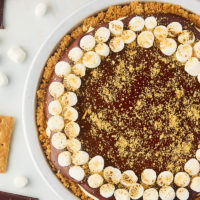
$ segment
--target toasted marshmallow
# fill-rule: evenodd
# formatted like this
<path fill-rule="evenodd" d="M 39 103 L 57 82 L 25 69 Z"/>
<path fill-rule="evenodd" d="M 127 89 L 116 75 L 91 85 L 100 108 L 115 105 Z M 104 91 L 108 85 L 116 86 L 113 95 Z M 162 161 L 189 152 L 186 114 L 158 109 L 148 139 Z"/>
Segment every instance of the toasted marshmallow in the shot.
<path fill-rule="evenodd" d="M 129 187 L 138 181 L 138 178 L 135 173 L 131 170 L 127 170 L 123 172 L 121 178 L 120 183 L 121 181 L 121 184 L 127 187 Z"/>
<path fill-rule="evenodd" d="M 85 76 L 86 70 L 85 66 L 82 64 L 75 64 L 72 68 L 72 72 L 77 76 L 81 77 Z"/>
<path fill-rule="evenodd" d="M 112 184 L 116 184 L 120 182 L 121 177 L 121 173 L 119 169 L 109 166 L 105 168 L 103 172 L 104 177 L 107 182 Z"/>
<path fill-rule="evenodd" d="M 197 160 L 194 158 L 193 158 L 188 161 L 186 163 L 184 167 L 184 169 L 189 175 L 193 176 L 198 174 L 200 170 L 200 165 L 198 161 L 199 160 Z"/>
<path fill-rule="evenodd" d="M 67 151 L 65 151 L 61 152 L 58 156 L 58 163 L 61 167 L 65 167 L 70 165 L 71 163 L 71 153 Z"/>
<path fill-rule="evenodd" d="M 192 32 L 188 30 L 184 30 L 178 37 L 178 41 L 182 44 L 191 44 L 195 41 L 195 37 L 193 33 L 194 32 Z"/>
<path fill-rule="evenodd" d="M 93 157 L 89 162 L 89 168 L 92 173 L 98 173 L 102 171 L 104 167 L 104 160 L 102 156 L 96 155 L 98 156 Z"/>
<path fill-rule="evenodd" d="M 46 134 L 50 139 L 51 131 L 49 127 L 48 126 L 46 129 Z"/>
<path fill-rule="evenodd" d="M 151 16 L 149 18 L 148 16 L 145 20 L 145 27 L 149 30 L 150 30 L 154 29 L 157 25 L 157 19 L 155 17 Z"/>
<path fill-rule="evenodd" d="M 189 59 L 185 65 L 185 71 L 191 75 L 192 76 L 197 76 L 200 72 L 200 63 L 196 57 L 193 57 L 189 58 Z"/>
<path fill-rule="evenodd" d="M 197 79 L 200 84 L 200 74 L 198 74 Z"/>
<path fill-rule="evenodd" d="M 141 177 L 142 181 L 144 184 L 151 185 L 155 183 L 157 177 L 156 172 L 152 169 L 146 169 L 142 172 Z"/>
<path fill-rule="evenodd" d="M 130 196 L 127 190 L 123 189 L 117 189 L 116 191 L 115 189 L 114 195 L 115 199 L 118 200 L 130 200 Z"/>
<path fill-rule="evenodd" d="M 7 85 L 8 83 L 8 77 L 2 72 L 0 72 L 0 87 L 3 86 Z"/>
<path fill-rule="evenodd" d="M 95 38 L 91 35 L 86 35 L 82 37 L 80 41 L 80 46 L 83 50 L 88 51 L 92 50 L 94 48 L 95 44 Z"/>
<path fill-rule="evenodd" d="M 7 53 L 9 59 L 15 62 L 16 63 L 20 63 L 24 62 L 24 61 L 26 57 L 26 53 L 22 48 L 18 47 L 13 47 L 9 49 Z"/>
<path fill-rule="evenodd" d="M 79 166 L 74 166 L 70 167 L 69 171 L 69 175 L 74 179 L 78 181 L 82 181 L 84 179 L 85 175 L 85 173 L 83 169 Z"/>
<path fill-rule="evenodd" d="M 137 183 L 136 183 L 132 185 L 129 190 L 130 197 L 133 199 L 138 199 L 142 197 L 144 192 L 144 189 L 142 185 Z"/>
<path fill-rule="evenodd" d="M 118 52 L 119 52 L 124 49 L 124 42 L 122 38 L 120 37 L 115 37 L 111 39 L 109 43 L 110 48 L 112 51 L 117 53 Z"/>
<path fill-rule="evenodd" d="M 122 21 L 118 20 L 114 20 L 114 21 L 109 22 L 109 29 L 112 34 L 116 36 L 118 36 L 122 34 L 123 29 L 124 25 Z"/>
<path fill-rule="evenodd" d="M 173 188 L 169 186 L 165 187 L 162 187 L 159 191 L 159 195 L 162 200 L 173 200 L 175 197 L 175 192 Z"/>
<path fill-rule="evenodd" d="M 200 150 L 199 148 L 196 152 L 196 157 L 199 162 L 200 160 Z"/>
<path fill-rule="evenodd" d="M 85 53 L 83 57 L 83 63 L 86 67 L 91 68 L 95 68 L 99 66 L 101 62 L 100 56 L 95 52 L 93 51 L 88 51 L 90 52 Z"/>
<path fill-rule="evenodd" d="M 35 8 L 35 16 L 40 17 L 44 16 L 46 14 L 48 6 L 46 3 L 42 2 L 38 4 L 37 5 Z"/>
<path fill-rule="evenodd" d="M 175 176 L 174 181 L 176 185 L 180 187 L 184 187 L 188 186 L 190 182 L 190 178 L 188 174 L 184 172 L 178 172 Z"/>
<path fill-rule="evenodd" d="M 122 36 L 121 36 L 125 44 L 128 44 L 132 42 L 136 39 L 136 35 L 135 32 L 134 32 L 131 30 L 125 30 L 122 32 Z"/>
<path fill-rule="evenodd" d="M 168 30 L 168 34 L 172 37 L 176 37 L 178 35 L 182 32 L 182 25 L 178 22 L 173 22 L 171 23 L 167 26 Z"/>
<path fill-rule="evenodd" d="M 138 45 L 144 48 L 149 48 L 153 46 L 154 40 L 154 36 L 152 32 L 150 31 L 144 31 L 140 33 L 137 39 Z"/>
<path fill-rule="evenodd" d="M 74 91 L 80 88 L 81 84 L 81 79 L 77 76 L 73 74 L 71 74 L 67 75 L 64 79 L 64 82 L 63 83 L 66 89 Z"/>
<path fill-rule="evenodd" d="M 75 47 L 73 48 L 69 51 L 68 56 L 72 61 L 76 62 L 80 60 L 83 54 L 83 52 L 79 47 Z"/>
<path fill-rule="evenodd" d="M 177 48 L 177 44 L 175 40 L 171 38 L 167 38 L 165 39 L 160 42 L 160 49 L 164 55 L 171 56 L 174 52 L 175 54 L 175 52 Z"/>
<path fill-rule="evenodd" d="M 103 43 L 98 43 L 95 48 L 95 52 L 101 56 L 103 56 L 107 57 L 109 55 L 110 51 L 110 50 L 107 44 Z"/>
<path fill-rule="evenodd" d="M 62 96 L 61 100 L 64 106 L 72 106 L 76 105 L 77 101 L 78 103 L 77 95 L 73 92 L 67 92 Z"/>
<path fill-rule="evenodd" d="M 53 100 L 55 101 L 51 101 L 48 106 L 48 110 L 51 115 L 58 115 L 62 112 L 62 108 L 60 102 L 57 100 Z"/>
<path fill-rule="evenodd" d="M 150 188 L 146 190 L 145 189 L 143 196 L 143 200 L 158 200 L 159 194 L 158 196 L 158 191 L 154 188 Z"/>
<path fill-rule="evenodd" d="M 64 92 L 64 87 L 62 83 L 58 82 L 52 82 L 49 87 L 49 92 L 51 95 L 52 96 L 55 98 L 57 98 L 61 96 Z"/>
<path fill-rule="evenodd" d="M 157 184 L 160 186 L 167 186 L 171 184 L 173 180 L 173 174 L 172 173 L 168 171 L 163 171 L 165 172 L 161 172 L 158 176 L 157 180 Z"/>
<path fill-rule="evenodd" d="M 100 43 L 107 42 L 110 37 L 110 30 L 108 28 L 104 27 L 102 27 L 98 28 L 98 29 L 95 33 L 95 38 L 98 43 Z"/>
<path fill-rule="evenodd" d="M 200 41 L 196 43 L 193 48 L 194 50 L 195 56 L 199 58 L 200 58 Z"/>
<path fill-rule="evenodd" d="M 56 132 L 61 131 L 64 127 L 64 121 L 62 117 L 58 115 L 56 115 L 51 117 L 48 119 L 48 120 L 47 124 L 50 130 Z"/>
<path fill-rule="evenodd" d="M 153 32 L 157 40 L 158 39 L 160 41 L 161 41 L 167 38 L 168 34 L 168 30 L 167 27 L 166 27 L 162 25 L 158 26 L 154 29 L 154 31 Z"/>
<path fill-rule="evenodd" d="M 100 187 L 103 183 L 103 179 L 102 176 L 101 176 L 98 174 L 93 174 L 89 176 L 87 181 L 89 186 L 92 188 L 96 188 Z"/>
<path fill-rule="evenodd" d="M 190 187 L 192 190 L 199 193 L 200 191 L 200 178 L 198 175 L 196 178 L 195 176 L 192 180 Z"/>
<path fill-rule="evenodd" d="M 67 148 L 69 151 L 75 153 L 73 152 L 78 152 L 81 148 L 81 142 L 79 140 L 72 138 L 73 139 L 68 139 L 67 142 Z"/>
<path fill-rule="evenodd" d="M 65 134 L 60 132 L 53 134 L 52 139 L 51 137 L 51 142 L 52 144 L 55 148 L 61 150 L 59 149 L 63 149 L 66 148 L 67 144 L 67 140 Z"/>
<path fill-rule="evenodd" d="M 78 118 L 78 113 L 76 109 L 70 106 L 69 106 L 63 111 L 63 115 L 64 119 L 71 121 L 76 121 Z"/>
<path fill-rule="evenodd" d="M 70 121 L 72 122 L 68 122 L 65 127 L 64 130 L 64 131 L 67 136 L 67 137 L 71 139 L 72 138 L 74 138 L 78 136 L 80 132 L 80 127 L 76 122 Z"/>
<path fill-rule="evenodd" d="M 78 152 L 74 152 L 74 154 L 72 156 L 72 163 L 75 165 L 83 165 L 87 163 L 89 159 L 89 156 L 87 152 L 83 151 L 76 151 Z"/>
<path fill-rule="evenodd" d="M 105 184 L 101 186 L 100 189 L 100 195 L 104 197 L 104 198 L 108 198 L 112 196 L 113 196 L 115 190 L 115 186 L 112 184 Z"/>
<path fill-rule="evenodd" d="M 145 22 L 143 18 L 139 16 L 137 16 L 133 17 L 129 22 L 129 26 L 128 24 L 129 28 L 133 31 L 137 31 L 135 32 L 140 31 L 144 28 Z"/>
<path fill-rule="evenodd" d="M 179 200 L 187 200 L 189 197 L 189 191 L 185 188 L 178 188 L 176 192 L 176 195 Z"/>
<path fill-rule="evenodd" d="M 180 62 L 185 63 L 183 62 L 187 62 L 187 61 L 192 55 L 192 47 L 188 44 L 181 44 L 180 46 L 179 44 L 176 54 L 176 59 Z"/>
<path fill-rule="evenodd" d="M 69 63 L 64 61 L 61 61 L 57 63 L 55 67 L 55 72 L 57 76 L 62 77 L 63 77 L 70 73 L 71 69 L 71 67 Z"/>

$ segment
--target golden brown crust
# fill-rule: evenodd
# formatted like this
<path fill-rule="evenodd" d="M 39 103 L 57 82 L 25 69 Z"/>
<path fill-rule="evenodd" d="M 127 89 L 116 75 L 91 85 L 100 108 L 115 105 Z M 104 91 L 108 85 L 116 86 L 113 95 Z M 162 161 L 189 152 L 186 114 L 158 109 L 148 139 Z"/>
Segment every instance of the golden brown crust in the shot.
<path fill-rule="evenodd" d="M 94 27 L 100 24 L 122 17 L 133 14 L 141 14 L 145 12 L 145 14 L 152 14 L 161 12 L 175 14 L 186 18 L 190 20 L 195 26 L 200 27 L 200 17 L 197 15 L 189 12 L 178 5 L 167 4 L 152 2 L 141 3 L 139 2 L 131 2 L 130 4 L 122 6 L 117 5 L 109 7 L 106 11 L 102 11 L 93 16 L 84 19 L 83 23 L 69 34 L 65 35 L 59 44 L 52 56 L 48 60 L 44 69 L 42 78 L 41 83 L 37 92 L 37 97 L 36 120 L 39 133 L 39 137 L 43 149 L 48 161 L 50 164 L 53 170 L 66 188 L 70 189 L 75 195 L 82 199 L 86 200 L 91 199 L 85 195 L 76 184 L 69 180 L 63 177 L 60 173 L 56 171 L 53 165 L 50 160 L 50 149 L 49 140 L 45 132 L 46 127 L 46 123 L 44 113 L 44 109 L 45 93 L 52 73 L 54 69 L 55 64 L 58 62 L 66 48 L 68 47 L 72 40 L 76 39 L 78 37 L 89 29 L 89 27 Z"/>

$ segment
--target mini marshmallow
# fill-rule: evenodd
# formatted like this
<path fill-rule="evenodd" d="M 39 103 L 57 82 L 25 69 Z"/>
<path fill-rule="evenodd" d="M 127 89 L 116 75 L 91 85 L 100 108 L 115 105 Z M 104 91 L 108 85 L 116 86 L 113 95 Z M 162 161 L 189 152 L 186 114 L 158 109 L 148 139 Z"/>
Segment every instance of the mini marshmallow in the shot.
<path fill-rule="evenodd" d="M 199 58 L 200 58 L 200 41 L 196 43 L 193 48 L 194 50 L 195 56 Z"/>
<path fill-rule="evenodd" d="M 53 134 L 52 139 L 51 137 L 51 142 L 52 144 L 55 148 L 60 150 L 66 148 L 67 144 L 67 140 L 65 134 L 60 132 Z"/>
<path fill-rule="evenodd" d="M 71 156 L 70 152 L 66 151 L 61 152 L 58 156 L 58 163 L 61 167 L 65 167 L 70 165 L 71 163 Z"/>
<path fill-rule="evenodd" d="M 24 188 L 28 183 L 28 178 L 25 176 L 16 176 L 14 179 L 14 183 L 15 187 L 20 188 Z"/>
<path fill-rule="evenodd" d="M 51 117 L 48 119 L 48 120 L 47 124 L 51 131 L 57 132 L 62 130 L 64 127 L 64 121 L 62 117 L 58 115 L 56 115 Z"/>
<path fill-rule="evenodd" d="M 109 43 L 110 48 L 112 51 L 116 53 L 119 52 L 124 49 L 124 42 L 122 38 L 123 37 L 115 37 L 111 39 Z"/>
<path fill-rule="evenodd" d="M 192 76 L 197 76 L 200 72 L 200 63 L 196 57 L 193 57 L 189 58 L 189 59 L 185 65 L 185 71 L 191 75 Z"/>
<path fill-rule="evenodd" d="M 92 188 L 96 188 L 100 187 L 103 183 L 103 179 L 102 176 L 101 176 L 98 174 L 93 174 L 89 176 L 87 181 L 89 186 Z"/>
<path fill-rule="evenodd" d="M 158 191 L 154 188 L 150 188 L 146 190 L 145 190 L 143 194 L 143 200 L 158 200 L 159 194 L 158 196 Z"/>
<path fill-rule="evenodd" d="M 162 200 L 173 200 L 175 197 L 175 192 L 173 188 L 169 186 L 165 187 L 162 187 L 159 191 L 159 195 Z"/>
<path fill-rule="evenodd" d="M 198 174 L 200 170 L 200 165 L 198 161 L 199 160 L 197 160 L 194 158 L 193 158 L 188 161 L 186 163 L 184 167 L 184 169 L 189 175 L 193 176 Z"/>
<path fill-rule="evenodd" d="M 82 181 L 84 179 L 85 175 L 85 173 L 83 169 L 79 166 L 74 166 L 70 167 L 69 171 L 69 175 L 74 179 L 77 181 Z"/>
<path fill-rule="evenodd" d="M 67 148 L 69 151 L 74 153 L 75 152 L 79 151 L 81 148 L 81 142 L 79 140 L 72 138 L 73 139 L 68 139 L 67 142 Z"/>
<path fill-rule="evenodd" d="M 155 17 L 151 16 L 149 18 L 148 16 L 145 20 L 145 27 L 149 30 L 150 30 L 154 29 L 157 25 L 157 19 Z"/>
<path fill-rule="evenodd" d="M 89 159 L 89 156 L 87 152 L 83 151 L 76 151 L 78 152 L 74 152 L 72 156 L 72 163 L 75 165 L 83 165 L 87 163 Z"/>
<path fill-rule="evenodd" d="M 107 42 L 110 37 L 110 30 L 108 28 L 104 27 L 102 27 L 98 28 L 98 29 L 95 33 L 95 38 L 98 43 L 102 43 Z"/>
<path fill-rule="evenodd" d="M 121 173 L 119 169 L 109 166 L 105 168 L 103 172 L 104 177 L 107 182 L 112 184 L 116 184 L 120 182 L 121 177 Z"/>
<path fill-rule="evenodd" d="M 49 92 L 51 95 L 52 96 L 55 98 L 57 98 L 61 96 L 64 92 L 64 87 L 62 83 L 58 82 L 54 81 L 56 82 L 52 82 L 49 87 Z"/>
<path fill-rule="evenodd" d="M 50 139 L 51 131 L 49 127 L 48 126 L 46 129 L 46 134 Z"/>
<path fill-rule="evenodd" d="M 129 190 L 130 197 L 133 199 L 138 199 L 142 197 L 144 192 L 144 189 L 142 185 L 137 183 L 136 183 L 132 185 Z"/>
<path fill-rule="evenodd" d="M 72 138 L 74 138 L 78 136 L 80 132 L 80 127 L 76 122 L 70 121 L 72 122 L 68 122 L 65 127 L 64 130 L 64 131 L 67 136 L 67 137 L 71 139 Z"/>
<path fill-rule="evenodd" d="M 72 72 L 77 76 L 81 77 L 85 76 L 86 70 L 85 66 L 82 64 L 75 64 L 72 68 Z"/>
<path fill-rule="evenodd" d="M 134 32 L 131 30 L 125 30 L 122 32 L 122 36 L 121 36 L 125 44 L 128 44 L 132 42 L 136 39 L 136 35 L 135 32 Z"/>
<path fill-rule="evenodd" d="M 18 47 L 13 47 L 9 49 L 7 53 L 9 59 L 15 62 L 16 63 L 21 63 L 25 60 L 26 56 L 26 53 L 22 48 Z"/>
<path fill-rule="evenodd" d="M 80 46 L 83 50 L 88 51 L 92 50 L 94 48 L 95 44 L 95 38 L 91 35 L 86 35 L 82 37 L 80 41 Z"/>
<path fill-rule="evenodd" d="M 63 111 L 63 115 L 64 119 L 71 121 L 76 121 L 78 118 L 78 113 L 76 109 L 70 106 L 67 106 L 65 110 Z"/>
<path fill-rule="evenodd" d="M 137 39 L 138 45 L 144 48 L 149 48 L 153 46 L 154 40 L 154 36 L 152 32 L 150 31 L 144 31 L 140 33 Z"/>
<path fill-rule="evenodd" d="M 179 172 L 175 175 L 174 180 L 174 182 L 177 186 L 181 187 L 185 187 L 189 185 L 190 181 L 190 178 L 188 174 L 184 172 Z"/>
<path fill-rule="evenodd" d="M 83 52 L 79 47 L 75 47 L 73 48 L 69 51 L 68 56 L 72 61 L 76 62 L 80 60 L 83 54 Z"/>
<path fill-rule="evenodd" d="M 74 91 L 80 88 L 81 84 L 81 79 L 77 76 L 73 74 L 71 74 L 67 75 L 64 79 L 64 82 L 63 83 L 66 89 Z"/>
<path fill-rule="evenodd" d="M 131 170 L 127 170 L 123 172 L 121 178 L 120 183 L 121 181 L 121 184 L 127 187 L 129 187 L 138 181 L 138 178 L 135 173 Z"/>
<path fill-rule="evenodd" d="M 187 62 L 187 61 L 192 55 L 192 47 L 188 44 L 182 44 L 178 46 L 176 54 L 176 59 L 180 62 L 185 63 L 183 62 Z"/>
<path fill-rule="evenodd" d="M 136 32 L 140 31 L 144 28 L 145 22 L 143 18 L 139 16 L 137 16 L 133 17 L 129 22 L 129 26 L 128 24 L 129 28 L 133 31 L 137 31 Z"/>
<path fill-rule="evenodd" d="M 107 57 L 109 55 L 110 51 L 110 50 L 107 44 L 103 43 L 98 43 L 95 48 L 95 52 L 101 56 Z"/>
<path fill-rule="evenodd" d="M 64 106 L 72 106 L 76 105 L 78 101 L 77 96 L 74 92 L 67 92 L 62 96 L 61 100 Z"/>
<path fill-rule="evenodd" d="M 172 37 L 176 37 L 178 35 L 182 32 L 182 25 L 178 22 L 173 22 L 171 23 L 167 26 L 168 30 L 168 34 Z"/>
<path fill-rule="evenodd" d="M 155 31 L 153 31 L 155 38 L 156 36 L 156 40 L 157 38 L 160 42 L 161 41 L 167 38 L 168 34 L 168 30 L 167 27 L 166 27 L 162 25 L 158 26 L 153 30 Z"/>
<path fill-rule="evenodd" d="M 177 48 L 177 44 L 175 40 L 171 38 L 167 38 L 163 40 L 160 42 L 160 49 L 164 55 L 170 56 L 175 53 L 175 52 Z"/>
<path fill-rule="evenodd" d="M 198 193 L 200 192 L 200 178 L 198 175 L 196 178 L 195 176 L 192 180 L 190 187 L 192 190 Z"/>
<path fill-rule="evenodd" d="M 109 22 L 109 29 L 112 34 L 116 36 L 118 36 L 122 34 L 123 29 L 124 25 L 122 21 L 118 20 L 114 20 L 114 21 Z"/>
<path fill-rule="evenodd" d="M 196 152 L 196 157 L 199 162 L 200 160 L 200 150 L 199 148 Z"/>
<path fill-rule="evenodd" d="M 152 169 L 146 169 L 142 172 L 141 177 L 142 181 L 144 184 L 151 185 L 155 183 L 157 177 L 156 172 Z"/>
<path fill-rule="evenodd" d="M 167 171 L 165 171 L 161 172 L 158 176 L 157 180 L 157 184 L 160 186 L 167 186 L 171 184 L 173 180 L 173 174 L 171 172 Z"/>
<path fill-rule="evenodd" d="M 112 196 L 113 196 L 115 190 L 115 186 L 112 184 L 105 184 L 101 186 L 100 189 L 100 195 L 104 197 L 104 198 L 108 198 Z"/>
<path fill-rule="evenodd" d="M 115 199 L 118 200 L 130 200 L 130 196 L 127 190 L 123 189 L 117 189 L 116 191 L 115 189 L 114 195 Z"/>
<path fill-rule="evenodd" d="M 178 41 L 182 44 L 191 44 L 195 41 L 195 37 L 192 31 L 186 30 L 184 30 L 178 37 Z"/>
<path fill-rule="evenodd" d="M 0 87 L 3 86 L 7 85 L 8 83 L 8 79 L 6 75 L 2 72 L 0 72 Z"/>
<path fill-rule="evenodd" d="M 88 51 L 90 52 L 86 52 L 83 57 L 83 63 L 86 67 L 91 68 L 95 68 L 99 66 L 101 62 L 100 56 L 95 52 L 93 51 Z"/>
<path fill-rule="evenodd" d="M 48 7 L 46 3 L 40 2 L 42 3 L 37 4 L 37 6 L 35 8 L 35 16 L 40 17 L 45 15 L 47 11 L 47 9 Z"/>
<path fill-rule="evenodd" d="M 98 173 L 102 171 L 104 167 L 104 160 L 102 156 L 96 155 L 98 156 L 93 157 L 89 162 L 89 168 L 92 173 Z"/>
<path fill-rule="evenodd" d="M 62 77 L 63 77 L 70 73 L 71 69 L 70 64 L 69 63 L 64 61 L 62 61 L 58 62 L 55 66 L 55 72 L 57 76 Z"/>
<path fill-rule="evenodd" d="M 60 102 L 57 100 L 53 100 L 55 101 L 51 101 L 48 106 L 48 110 L 51 115 L 58 115 L 62 112 L 62 108 Z"/>
<path fill-rule="evenodd" d="M 176 195 L 179 200 L 187 200 L 189 197 L 189 191 L 185 188 L 178 188 L 176 192 Z"/>

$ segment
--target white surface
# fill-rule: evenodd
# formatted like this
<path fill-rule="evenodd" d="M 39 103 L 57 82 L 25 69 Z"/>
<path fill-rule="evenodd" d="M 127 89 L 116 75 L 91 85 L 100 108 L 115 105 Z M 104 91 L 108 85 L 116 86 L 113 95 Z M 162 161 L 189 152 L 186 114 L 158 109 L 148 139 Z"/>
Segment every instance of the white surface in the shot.
<path fill-rule="evenodd" d="M 0 175 L 0 190 L 34 196 L 40 198 L 40 200 L 58 200 L 57 196 L 52 192 L 40 176 L 34 166 L 27 149 L 23 135 L 21 115 L 22 103 L 22 94 L 25 80 L 29 67 L 34 55 L 43 41 L 61 20 L 68 15 L 69 15 L 86 2 L 90 1 L 92 0 L 61 0 L 57 1 L 53 0 L 45 0 L 49 5 L 49 9 L 44 17 L 40 18 L 36 18 L 34 15 L 34 11 L 35 7 L 39 1 L 37 0 L 20 0 L 16 1 L 12 0 L 7 0 L 5 12 L 5 30 L 0 30 L 0 70 L 6 73 L 9 78 L 9 85 L 2 88 L 0 88 L 0 114 L 11 115 L 15 116 L 16 119 L 15 128 L 13 135 L 9 160 L 8 170 L 6 174 Z M 7 58 L 7 50 L 14 45 L 19 45 L 27 51 L 27 60 L 22 64 L 15 64 Z M 14 188 L 13 181 L 14 177 L 19 174 L 24 175 L 28 177 L 30 181 L 29 185 L 25 188 L 19 189 Z M 178 0 L 175 2 L 180 2 L 186 7 L 190 5 L 195 12 L 199 12 L 200 3 L 194 0 L 194 3 L 187 4 L 188 0 Z M 99 2 L 96 6 L 96 10 L 100 9 Z M 110 4 L 114 0 L 110 0 Z"/>

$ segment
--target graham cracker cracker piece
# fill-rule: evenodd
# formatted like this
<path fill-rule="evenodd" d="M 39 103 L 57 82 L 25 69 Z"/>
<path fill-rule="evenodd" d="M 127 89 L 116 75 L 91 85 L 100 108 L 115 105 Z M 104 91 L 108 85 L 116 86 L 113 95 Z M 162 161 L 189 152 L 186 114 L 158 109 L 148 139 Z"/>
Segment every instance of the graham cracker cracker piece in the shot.
<path fill-rule="evenodd" d="M 9 152 L 10 142 L 11 137 L 14 125 L 14 117 L 2 116 L 0 114 L 0 173 L 5 173 L 7 168 L 7 164 Z"/>

